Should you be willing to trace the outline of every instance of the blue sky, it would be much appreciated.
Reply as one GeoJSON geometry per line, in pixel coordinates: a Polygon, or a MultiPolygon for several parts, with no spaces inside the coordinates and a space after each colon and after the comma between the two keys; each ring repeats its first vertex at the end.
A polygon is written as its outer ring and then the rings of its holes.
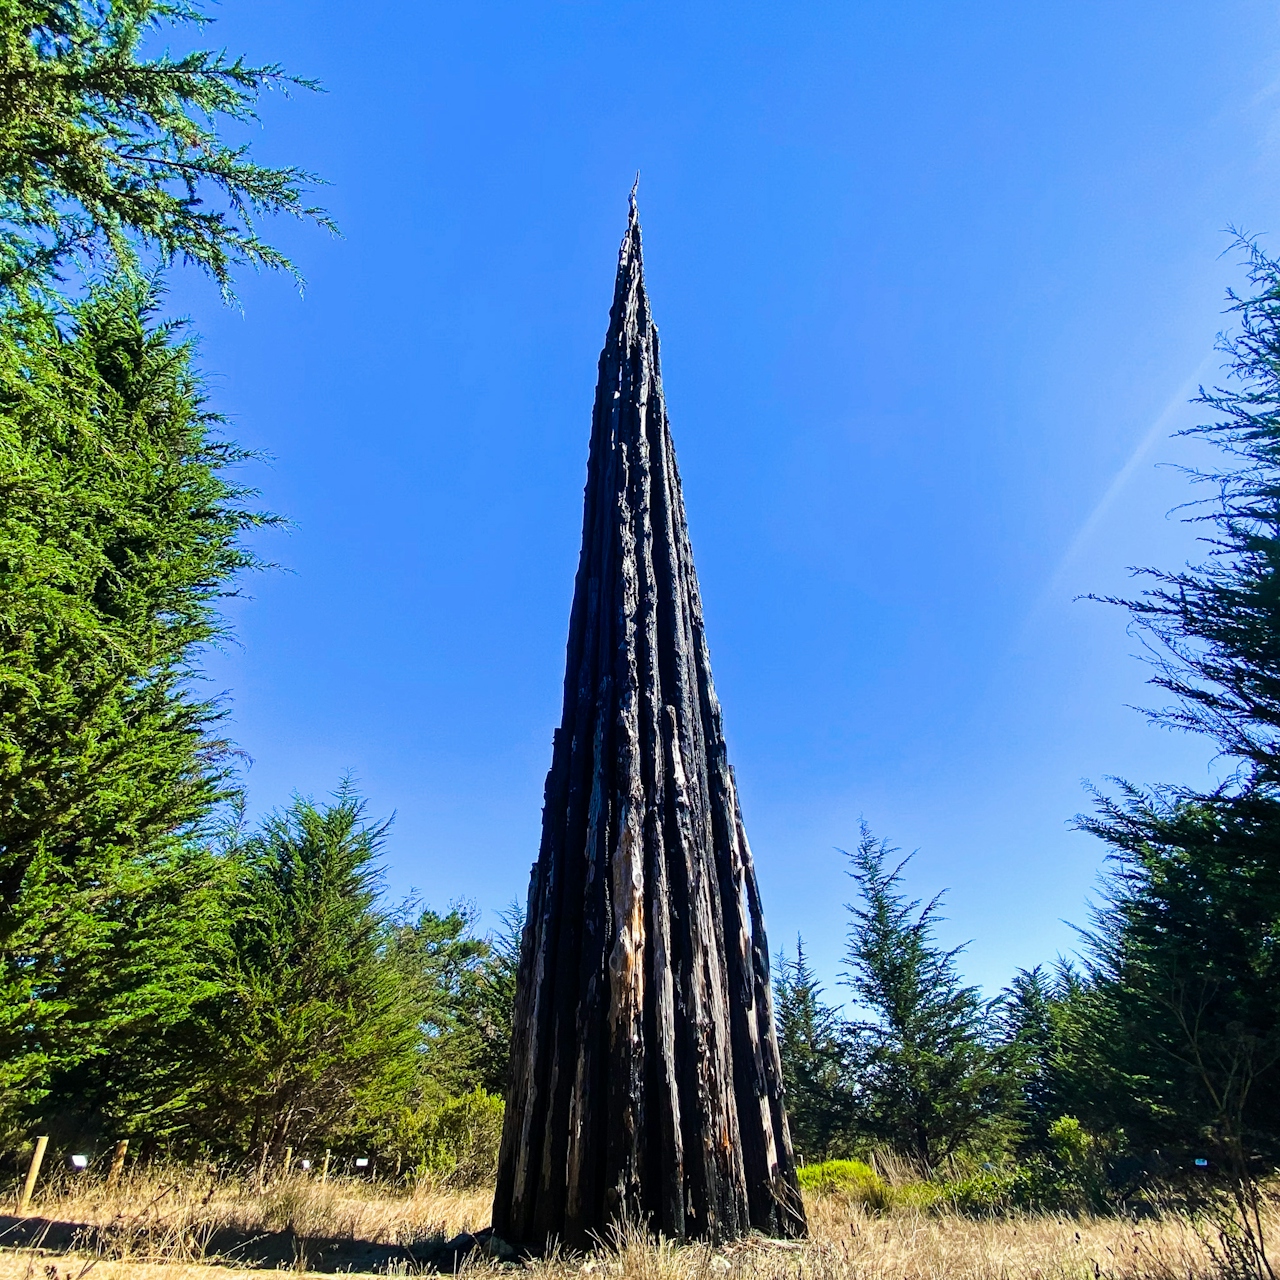
{"type": "Polygon", "coordinates": [[[440,4],[376,0],[224,0],[205,40],[322,79],[328,92],[267,103],[258,154],[319,170],[344,238],[286,225],[275,229],[308,277],[303,297],[284,278],[245,278],[240,309],[222,307],[211,287],[179,272],[170,298],[197,322],[215,400],[240,440],[275,457],[250,477],[296,528],[262,544],[289,572],[259,576],[232,609],[240,643],[208,664],[215,688],[228,690],[254,809],[329,790],[350,769],[379,813],[397,813],[387,860],[392,891],[497,908],[524,893],[536,846],[577,550],[591,398],[628,191],[637,168],[650,288],[719,688],[775,948],[802,932],[825,980],[836,981],[849,887],[836,848],[856,841],[859,818],[916,856],[907,878],[921,896],[948,886],[946,941],[971,940],[964,972],[989,988],[1071,946],[1105,851],[1069,823],[1087,803],[1082,780],[1209,781],[1209,746],[1151,728],[1129,706],[1150,699],[1123,613],[1073,597],[1125,588],[1127,565],[1185,559],[1192,536],[1164,513],[1187,495],[1174,464],[1197,456],[1169,434],[1195,419],[1185,402],[1197,380],[1214,377],[1224,288],[1240,279],[1224,227],[1278,231],[1280,31],[1274,6],[1260,3],[668,3],[663,0],[440,4]]]}

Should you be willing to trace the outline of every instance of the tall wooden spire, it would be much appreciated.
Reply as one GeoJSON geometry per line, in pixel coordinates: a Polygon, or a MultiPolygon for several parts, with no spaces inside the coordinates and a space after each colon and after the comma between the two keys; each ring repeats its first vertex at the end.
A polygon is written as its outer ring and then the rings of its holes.
{"type": "Polygon", "coordinates": [[[658,343],[643,280],[640,230],[633,191],[595,399],[586,486],[582,544],[569,629],[563,715],[545,788],[541,848],[532,875],[520,960],[510,1082],[494,1208],[494,1230],[509,1240],[540,1247],[551,1238],[577,1247],[627,1217],[675,1238],[729,1239],[749,1229],[793,1237],[806,1231],[784,1106],[761,906],[712,677],[678,471],[663,398],[658,343]]]}

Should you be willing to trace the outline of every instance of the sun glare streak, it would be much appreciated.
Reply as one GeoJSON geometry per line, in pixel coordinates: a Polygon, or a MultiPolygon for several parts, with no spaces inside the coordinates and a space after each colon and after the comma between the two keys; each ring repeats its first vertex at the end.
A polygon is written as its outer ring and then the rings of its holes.
{"type": "Polygon", "coordinates": [[[1025,620],[1021,631],[1024,636],[1063,590],[1070,569],[1091,541],[1126,488],[1159,440],[1171,433],[1175,418],[1186,406],[1201,384],[1203,378],[1219,353],[1215,349],[1208,352],[1196,368],[1171,397],[1113,478],[1106,490],[1079,527],[1025,620]]]}

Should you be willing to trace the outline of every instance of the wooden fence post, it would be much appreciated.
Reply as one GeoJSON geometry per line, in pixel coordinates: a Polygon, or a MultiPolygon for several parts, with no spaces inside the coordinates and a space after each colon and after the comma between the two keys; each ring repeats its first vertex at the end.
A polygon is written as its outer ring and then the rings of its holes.
{"type": "Polygon", "coordinates": [[[18,1205],[18,1213],[23,1214],[27,1211],[38,1177],[48,1141],[48,1136],[38,1136],[18,1205]]]}
{"type": "Polygon", "coordinates": [[[321,1179],[322,1184],[326,1183],[329,1175],[331,1154],[331,1150],[326,1148],[321,1179]]]}
{"type": "Polygon", "coordinates": [[[122,1172],[129,1143],[127,1139],[120,1139],[115,1146],[110,1165],[106,1183],[107,1189],[113,1189],[118,1182],[122,1172]]]}
{"type": "Polygon", "coordinates": [[[288,1145],[285,1149],[283,1164],[283,1176],[287,1177],[291,1170],[293,1154],[293,1147],[288,1145]]]}

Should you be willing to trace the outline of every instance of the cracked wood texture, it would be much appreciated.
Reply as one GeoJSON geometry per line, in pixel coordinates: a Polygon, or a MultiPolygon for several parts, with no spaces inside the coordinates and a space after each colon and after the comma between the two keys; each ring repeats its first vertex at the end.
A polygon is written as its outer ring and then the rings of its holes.
{"type": "Polygon", "coordinates": [[[641,1221],[671,1237],[727,1240],[753,1229],[784,1237],[807,1231],[785,1113],[761,903],[715,694],[678,471],[662,392],[657,335],[644,286],[640,231],[633,195],[595,397],[581,551],[569,629],[563,715],[546,784],[540,852],[532,873],[520,959],[511,1066],[493,1221],[501,1236],[540,1249],[553,1240],[579,1248],[624,1220],[641,1221]]]}

